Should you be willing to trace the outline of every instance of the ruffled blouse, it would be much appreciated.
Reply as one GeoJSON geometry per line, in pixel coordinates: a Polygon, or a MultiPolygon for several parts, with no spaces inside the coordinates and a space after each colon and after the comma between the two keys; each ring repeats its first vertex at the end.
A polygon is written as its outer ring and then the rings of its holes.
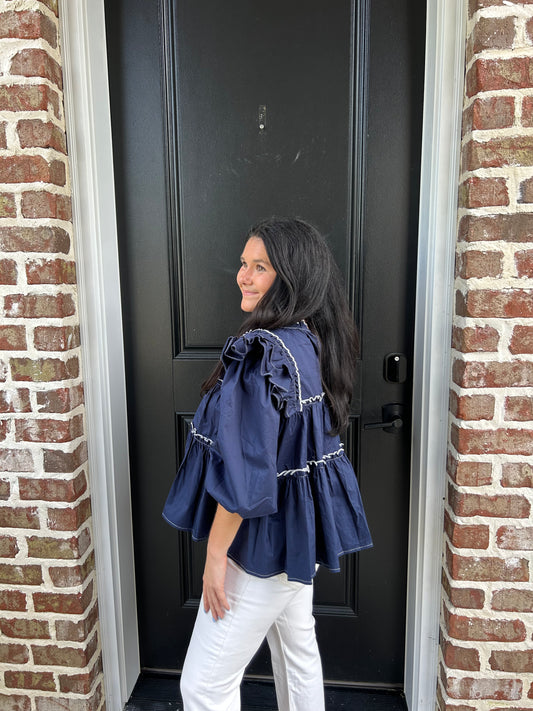
{"type": "Polygon", "coordinates": [[[185,454],[165,504],[163,516],[175,528],[191,531],[195,541],[208,537],[218,502],[228,511],[237,513],[244,518],[227,555],[250,574],[266,578],[285,571],[289,580],[310,583],[315,574],[317,563],[338,572],[340,555],[371,547],[372,543],[355,474],[338,436],[330,436],[331,425],[320,377],[318,341],[306,325],[301,323],[273,331],[258,329],[228,339],[222,353],[224,376],[203,398],[194,417],[187,439],[185,454]]]}

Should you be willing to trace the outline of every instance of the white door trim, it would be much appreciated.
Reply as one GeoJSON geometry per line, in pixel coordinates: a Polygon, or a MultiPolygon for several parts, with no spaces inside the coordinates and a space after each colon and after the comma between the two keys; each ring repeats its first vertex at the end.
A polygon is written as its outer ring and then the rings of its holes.
{"type": "Polygon", "coordinates": [[[139,673],[139,656],[133,552],[125,378],[112,145],[103,0],[61,0],[60,11],[65,103],[70,169],[73,197],[73,214],[82,344],[82,367],[85,391],[90,480],[101,642],[103,650],[104,683],[107,711],[120,711],[128,699],[139,673]]]}
{"type": "MultiPolygon", "coordinates": [[[[121,711],[137,678],[139,666],[128,456],[126,400],[113,171],[113,163],[103,0],[61,0],[60,7],[68,141],[74,200],[74,221],[83,344],[83,368],[86,394],[90,468],[101,632],[108,711],[121,711]]],[[[415,345],[411,520],[408,583],[405,690],[410,711],[434,711],[437,669],[444,476],[446,452],[453,269],[464,52],[466,0],[427,0],[427,37],[415,345]]]]}
{"type": "Polygon", "coordinates": [[[458,187],[466,28],[466,0],[427,0],[426,64],[422,148],[417,291],[415,319],[410,530],[408,576],[405,693],[410,711],[433,711],[436,706],[436,683],[438,657],[446,454],[447,449],[453,290],[458,187]]]}

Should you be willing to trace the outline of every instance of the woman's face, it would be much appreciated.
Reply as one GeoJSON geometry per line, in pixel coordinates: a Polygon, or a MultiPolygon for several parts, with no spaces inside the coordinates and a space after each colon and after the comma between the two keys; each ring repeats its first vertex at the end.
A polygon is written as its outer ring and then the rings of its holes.
{"type": "Polygon", "coordinates": [[[237,274],[237,282],[242,294],[241,309],[246,312],[252,312],[264,294],[268,291],[275,279],[276,273],[270,262],[262,238],[252,236],[247,242],[241,257],[241,267],[237,274]]]}

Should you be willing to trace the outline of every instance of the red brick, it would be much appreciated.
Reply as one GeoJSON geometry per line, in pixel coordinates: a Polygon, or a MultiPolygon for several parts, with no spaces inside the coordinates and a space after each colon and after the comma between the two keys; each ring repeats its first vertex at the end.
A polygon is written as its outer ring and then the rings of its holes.
{"type": "Polygon", "coordinates": [[[14,285],[17,283],[18,275],[17,265],[15,261],[10,259],[0,259],[0,284],[5,285],[14,285]]]}
{"type": "Polygon", "coordinates": [[[471,97],[478,93],[497,90],[528,88],[532,86],[531,73],[531,62],[529,57],[513,57],[506,59],[502,58],[494,59],[477,59],[468,71],[466,78],[466,85],[467,95],[471,97]]]}
{"type": "Polygon", "coordinates": [[[23,217],[30,218],[51,218],[69,221],[72,219],[72,210],[70,196],[66,195],[51,193],[44,191],[30,191],[22,193],[21,208],[23,217]]]}
{"type": "Polygon", "coordinates": [[[533,127],[533,96],[524,96],[522,103],[522,125],[525,127],[533,127]]]}
{"type": "Polygon", "coordinates": [[[512,620],[490,619],[467,616],[462,616],[448,613],[444,615],[447,622],[448,634],[455,639],[466,641],[478,641],[489,642],[493,641],[502,642],[524,642],[527,638],[526,626],[522,620],[512,620]]]}
{"type": "Polygon", "coordinates": [[[498,350],[499,338],[499,333],[493,328],[489,326],[479,326],[462,328],[453,326],[452,347],[464,353],[475,352],[494,352],[498,350]]]}
{"type": "Polygon", "coordinates": [[[97,642],[95,634],[88,644],[86,648],[69,647],[65,647],[54,645],[32,645],[33,656],[35,664],[49,667],[50,666],[75,667],[81,668],[86,667],[89,663],[96,650],[97,642]]]}
{"type": "Polygon", "coordinates": [[[13,558],[18,554],[19,550],[16,538],[12,536],[0,535],[0,558],[13,558]]]}
{"type": "Polygon", "coordinates": [[[498,611],[521,612],[533,612],[533,590],[529,589],[522,589],[512,588],[510,589],[503,589],[493,592],[492,597],[492,609],[498,611]]]}
{"type": "Polygon", "coordinates": [[[7,472],[30,472],[34,470],[34,465],[31,451],[18,449],[0,449],[0,471],[7,472]]]}
{"type": "Polygon", "coordinates": [[[64,361],[57,358],[42,358],[35,360],[28,358],[11,358],[10,362],[12,377],[14,381],[48,382],[66,380],[77,378],[79,374],[79,362],[76,356],[64,361]]]}
{"type": "Polygon", "coordinates": [[[516,213],[507,215],[495,215],[481,216],[467,215],[462,218],[459,225],[459,240],[468,242],[489,241],[501,241],[513,243],[533,242],[533,213],[516,213]]]}
{"type": "Polygon", "coordinates": [[[457,461],[449,451],[448,456],[448,464],[447,469],[450,476],[455,483],[460,486],[486,486],[492,484],[492,464],[488,462],[457,461]]]}
{"type": "MultiPolygon", "coordinates": [[[[520,251],[515,254],[515,263],[518,277],[533,278],[533,250],[526,250],[524,251],[520,251]]],[[[533,201],[533,191],[532,193],[532,203],[533,201]]],[[[533,181],[532,184],[533,187],[533,181]]]]}
{"type": "Polygon", "coordinates": [[[11,491],[11,485],[9,481],[8,480],[0,479],[0,500],[5,500],[9,499],[11,491]]]}
{"type": "Polygon", "coordinates": [[[11,389],[0,391],[0,413],[22,413],[31,411],[31,406],[29,394],[29,390],[25,388],[17,389],[11,389]]]}
{"type": "Polygon", "coordinates": [[[63,186],[66,181],[65,164],[61,161],[54,161],[48,162],[42,156],[36,155],[12,155],[8,156],[0,156],[0,182],[5,183],[20,183],[43,182],[63,186]]]}
{"type": "Polygon", "coordinates": [[[533,466],[526,462],[504,462],[502,465],[502,478],[501,482],[503,487],[533,487],[533,466]]]}
{"type": "Polygon", "coordinates": [[[533,420],[533,397],[519,396],[509,396],[505,398],[505,419],[512,421],[529,421],[533,420]]]}
{"type": "Polygon", "coordinates": [[[83,642],[91,633],[97,624],[98,618],[98,607],[96,602],[85,618],[80,621],[75,622],[71,620],[58,620],[55,622],[56,632],[56,637],[58,641],[66,641],[83,642]]]}
{"type": "Polygon", "coordinates": [[[456,311],[459,316],[464,316],[478,318],[533,318],[533,291],[525,289],[503,290],[480,289],[470,291],[464,296],[460,291],[456,291],[456,311]]]}
{"type": "Polygon", "coordinates": [[[27,609],[26,594],[18,590],[0,590],[0,610],[6,610],[12,612],[25,612],[27,609]]]}
{"type": "Polygon", "coordinates": [[[65,588],[80,587],[83,585],[94,570],[94,554],[91,553],[82,565],[50,567],[49,570],[50,576],[54,586],[57,588],[65,588]]]}
{"type": "Polygon", "coordinates": [[[40,620],[21,618],[10,618],[8,619],[0,619],[0,629],[3,635],[10,638],[39,639],[50,639],[49,623],[45,620],[40,620]]]}
{"type": "Polygon", "coordinates": [[[19,350],[26,350],[27,346],[25,325],[0,325],[0,350],[16,351],[19,350]]]}
{"type": "Polygon", "coordinates": [[[509,137],[497,138],[487,141],[470,140],[464,147],[462,164],[464,170],[473,171],[482,168],[491,168],[513,166],[533,166],[533,142],[530,136],[511,136],[509,137]]]}
{"type": "Polygon", "coordinates": [[[76,283],[76,275],[75,262],[59,259],[52,260],[41,259],[29,261],[26,265],[26,274],[28,284],[72,284],[76,283]]]}
{"type": "Polygon", "coordinates": [[[59,675],[60,691],[64,693],[88,694],[93,686],[99,674],[103,673],[102,660],[101,655],[99,655],[89,672],[75,675],[71,675],[63,674],[59,675]]]}
{"type": "Polygon", "coordinates": [[[443,574],[443,587],[452,605],[457,608],[474,609],[483,609],[485,600],[485,595],[484,591],[476,588],[460,588],[452,587],[448,581],[447,575],[443,574]]]}
{"type": "Polygon", "coordinates": [[[0,193],[0,218],[9,217],[16,217],[16,204],[14,196],[12,193],[0,193]]]}
{"type": "Polygon", "coordinates": [[[459,669],[467,671],[480,671],[480,664],[479,653],[476,649],[459,647],[447,641],[443,641],[441,645],[444,661],[448,668],[459,669]]]}
{"type": "Polygon", "coordinates": [[[503,253],[498,251],[488,251],[468,250],[458,255],[456,267],[457,276],[465,279],[489,277],[497,277],[501,276],[502,268],[503,253]]]}
{"type": "Polygon", "coordinates": [[[533,386],[533,362],[529,361],[493,362],[467,362],[460,360],[456,360],[453,365],[452,372],[453,381],[458,385],[464,388],[470,388],[487,387],[491,388],[508,387],[528,387],[533,386]]]}
{"type": "Polygon", "coordinates": [[[528,518],[530,511],[530,505],[528,499],[524,496],[511,494],[491,495],[486,494],[468,493],[457,489],[453,486],[449,484],[448,491],[448,498],[455,515],[462,517],[478,516],[491,517],[514,518],[528,518]]]}
{"type": "Polygon", "coordinates": [[[38,39],[43,38],[54,48],[57,46],[57,30],[54,22],[43,13],[35,11],[23,11],[19,12],[11,11],[0,13],[0,38],[38,39]]]}
{"type": "MultiPolygon", "coordinates": [[[[22,665],[29,662],[29,650],[27,646],[23,644],[0,644],[0,663],[15,665],[13,664],[22,665]]],[[[0,701],[0,709],[1,707],[1,699],[0,701]]]]}
{"type": "Polygon", "coordinates": [[[533,455],[533,438],[530,431],[519,428],[509,429],[496,429],[480,430],[459,428],[452,422],[451,429],[451,440],[458,453],[470,455],[475,454],[482,454],[533,455]]]}
{"type": "Polygon", "coordinates": [[[41,442],[69,442],[80,437],[83,433],[83,415],[77,415],[69,419],[65,420],[53,419],[19,419],[15,421],[16,441],[41,442]]]}
{"type": "Polygon", "coordinates": [[[102,691],[100,683],[89,698],[78,698],[70,696],[60,697],[55,698],[48,696],[36,697],[35,702],[35,707],[36,711],[98,711],[100,708],[105,711],[105,703],[102,705],[102,691]]]}
{"type": "Polygon", "coordinates": [[[505,206],[509,205],[509,198],[506,179],[499,177],[483,177],[474,176],[466,179],[459,187],[459,206],[468,209],[492,206],[505,206]]]}
{"type": "Polygon", "coordinates": [[[41,568],[40,565],[22,565],[0,564],[0,583],[11,585],[41,585],[43,581],[41,568]]]}
{"type": "Polygon", "coordinates": [[[34,329],[34,345],[37,350],[46,351],[65,351],[77,348],[80,344],[80,332],[78,326],[41,326],[34,329]]]}
{"type": "Polygon", "coordinates": [[[519,191],[518,202],[524,204],[528,204],[533,202],[533,179],[531,178],[521,181],[519,187],[519,191]]]}
{"type": "Polygon", "coordinates": [[[28,557],[47,559],[57,559],[76,560],[82,558],[84,554],[90,546],[90,536],[88,529],[84,529],[78,536],[74,536],[70,538],[58,538],[39,536],[27,537],[28,551],[28,557]]]}
{"type": "Polygon", "coordinates": [[[31,701],[30,697],[26,696],[11,694],[4,694],[0,693],[0,711],[31,711],[31,701]]]}
{"type": "Polygon", "coordinates": [[[38,592],[33,593],[34,604],[36,612],[47,612],[71,615],[80,615],[84,613],[92,602],[93,592],[93,586],[91,582],[83,593],[62,593],[54,592],[50,593],[38,592]]]}
{"type": "Polygon", "coordinates": [[[462,556],[455,554],[448,548],[447,553],[447,566],[453,580],[479,582],[485,581],[520,582],[529,582],[529,568],[527,560],[514,557],[507,559],[498,557],[462,556]]]}
{"type": "Polygon", "coordinates": [[[519,325],[514,327],[509,347],[509,349],[512,354],[533,353],[533,326],[525,326],[519,325]]]}
{"type": "Polygon", "coordinates": [[[514,97],[508,96],[498,96],[487,98],[476,98],[473,103],[471,109],[471,128],[474,130],[487,130],[510,127],[514,124],[515,108],[515,104],[514,97]]]}
{"type": "Polygon", "coordinates": [[[44,450],[44,464],[45,472],[50,473],[68,473],[73,472],[81,466],[87,459],[87,447],[84,441],[72,452],[62,452],[58,450],[44,450]]]}
{"type": "Polygon", "coordinates": [[[511,651],[503,650],[494,650],[491,654],[489,662],[491,669],[499,671],[522,673],[529,673],[533,672],[533,650],[515,650],[511,651]]]}
{"type": "Polygon", "coordinates": [[[446,690],[451,698],[460,699],[474,699],[517,700],[521,698],[523,686],[522,681],[517,679],[488,678],[467,678],[463,677],[459,678],[450,677],[447,681],[446,690]]]}
{"type": "Polygon", "coordinates": [[[60,152],[66,155],[66,137],[64,131],[55,124],[51,122],[45,122],[38,119],[21,119],[17,125],[17,131],[21,148],[35,147],[46,148],[51,148],[60,152]]]}
{"type": "Polygon", "coordinates": [[[49,294],[10,294],[6,296],[4,300],[6,317],[17,318],[63,318],[76,314],[76,306],[72,295],[60,293],[55,295],[49,294]]]}
{"type": "Polygon", "coordinates": [[[496,539],[498,547],[502,549],[513,550],[533,550],[533,527],[502,526],[497,530],[496,539]]]}
{"type": "Polygon", "coordinates": [[[0,86],[0,111],[16,112],[33,111],[47,111],[51,110],[57,118],[61,118],[61,109],[62,103],[59,95],[57,91],[45,84],[29,84],[27,85],[6,85],[0,86]]]}
{"type": "Polygon", "coordinates": [[[488,525],[462,525],[453,521],[447,512],[445,512],[445,530],[448,537],[453,545],[458,548],[488,549],[490,534],[488,525]]]}
{"type": "Polygon", "coordinates": [[[11,252],[65,253],[66,255],[70,249],[70,236],[65,230],[59,227],[41,226],[43,227],[0,227],[0,251],[11,252]]]}
{"type": "Polygon", "coordinates": [[[515,28],[514,17],[494,18],[481,16],[474,27],[473,34],[473,50],[475,54],[488,49],[508,49],[512,48],[515,36],[515,28]]]}
{"type": "Polygon", "coordinates": [[[11,62],[11,74],[29,77],[38,77],[45,78],[49,80],[60,88],[62,88],[62,74],[60,65],[54,60],[46,50],[35,48],[23,49],[15,54],[11,62]]]}
{"type": "Polygon", "coordinates": [[[51,530],[70,531],[75,531],[91,516],[91,510],[90,499],[86,497],[79,505],[72,508],[64,509],[66,508],[48,509],[48,525],[51,530]]]}
{"type": "Polygon", "coordinates": [[[38,478],[36,479],[24,478],[19,479],[19,487],[20,499],[25,500],[54,501],[75,502],[87,489],[87,480],[83,471],[73,479],[66,480],[62,479],[46,479],[38,478]]]}
{"type": "Polygon", "coordinates": [[[11,671],[9,670],[5,672],[5,684],[7,688],[26,689],[31,690],[52,691],[56,691],[56,686],[53,673],[48,671],[37,672],[27,671],[11,671]]]}
{"type": "Polygon", "coordinates": [[[450,393],[450,410],[456,417],[462,420],[491,420],[494,415],[495,398],[491,395],[470,395],[458,396],[453,389],[450,393]]]}
{"type": "Polygon", "coordinates": [[[11,528],[40,529],[38,510],[36,507],[22,507],[0,506],[0,527],[11,528]]]}
{"type": "Polygon", "coordinates": [[[37,392],[37,404],[40,413],[64,413],[69,412],[77,407],[84,402],[83,384],[80,384],[69,388],[62,388],[51,390],[37,392]]]}

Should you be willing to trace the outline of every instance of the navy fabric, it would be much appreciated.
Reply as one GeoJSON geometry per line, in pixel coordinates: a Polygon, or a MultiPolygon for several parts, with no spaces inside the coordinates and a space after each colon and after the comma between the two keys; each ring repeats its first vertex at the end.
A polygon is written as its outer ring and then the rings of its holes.
{"type": "Polygon", "coordinates": [[[166,501],[163,516],[173,527],[191,531],[194,539],[199,540],[208,536],[218,501],[227,511],[239,513],[244,519],[228,552],[229,556],[249,573],[263,578],[285,572],[290,580],[311,583],[318,563],[335,571],[339,571],[339,555],[371,547],[372,543],[355,475],[338,436],[329,436],[330,420],[322,389],[319,365],[319,347],[316,338],[304,323],[273,331],[258,329],[227,341],[221,356],[225,369],[223,378],[202,400],[193,420],[187,441],[185,455],[166,501]]]}

